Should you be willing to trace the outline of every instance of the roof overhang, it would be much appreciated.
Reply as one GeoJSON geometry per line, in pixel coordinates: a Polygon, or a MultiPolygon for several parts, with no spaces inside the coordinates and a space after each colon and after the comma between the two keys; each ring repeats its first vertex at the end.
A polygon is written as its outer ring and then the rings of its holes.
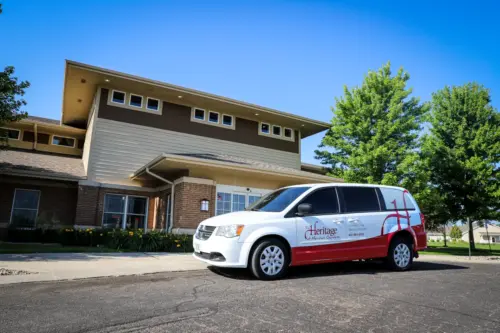
{"type": "Polygon", "coordinates": [[[174,103],[190,106],[195,106],[229,113],[237,117],[258,121],[274,123],[301,131],[302,138],[327,130],[331,124],[256,105],[196,90],[119,72],[72,61],[66,59],[62,114],[62,124],[85,128],[95,92],[99,86],[122,90],[150,96],[174,103]]]}
{"type": "Polygon", "coordinates": [[[172,182],[177,175],[188,169],[190,176],[211,179],[216,171],[222,172],[224,176],[249,177],[258,177],[261,181],[270,180],[279,181],[283,186],[288,185],[312,183],[326,183],[343,182],[343,180],[326,176],[291,169],[275,171],[260,167],[243,165],[221,161],[169,154],[162,154],[139,169],[130,176],[131,179],[139,179],[148,177],[147,170],[163,175],[172,182]],[[174,177],[169,179],[169,174],[174,177]]]}

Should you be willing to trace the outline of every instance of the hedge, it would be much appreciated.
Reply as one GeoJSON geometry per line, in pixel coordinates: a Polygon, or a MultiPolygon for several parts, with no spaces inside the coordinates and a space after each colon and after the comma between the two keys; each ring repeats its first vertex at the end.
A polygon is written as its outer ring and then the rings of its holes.
{"type": "Polygon", "coordinates": [[[145,233],[141,230],[99,229],[76,229],[72,228],[54,229],[17,229],[13,228],[8,230],[8,241],[16,242],[58,243],[64,246],[103,246],[118,250],[124,250],[148,252],[192,252],[192,236],[155,231],[150,231],[145,233]]]}

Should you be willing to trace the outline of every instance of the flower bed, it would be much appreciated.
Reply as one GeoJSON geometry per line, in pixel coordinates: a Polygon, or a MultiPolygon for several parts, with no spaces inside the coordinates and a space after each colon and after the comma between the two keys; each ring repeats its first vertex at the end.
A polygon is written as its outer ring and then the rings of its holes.
{"type": "Polygon", "coordinates": [[[192,236],[168,233],[157,231],[150,231],[146,233],[141,230],[101,229],[84,229],[64,228],[62,229],[9,229],[8,234],[8,241],[15,242],[58,243],[64,246],[77,246],[106,247],[118,250],[125,250],[143,252],[192,252],[192,236]]]}

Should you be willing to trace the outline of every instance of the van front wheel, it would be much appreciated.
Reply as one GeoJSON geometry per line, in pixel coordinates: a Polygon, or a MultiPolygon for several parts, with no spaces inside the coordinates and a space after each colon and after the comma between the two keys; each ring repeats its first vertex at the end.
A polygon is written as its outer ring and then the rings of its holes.
{"type": "Polygon", "coordinates": [[[251,256],[251,263],[250,267],[253,274],[256,278],[264,280],[271,280],[278,279],[284,276],[288,270],[289,260],[289,256],[287,247],[280,240],[272,238],[261,240],[257,245],[251,256]]]}
{"type": "Polygon", "coordinates": [[[404,271],[410,269],[413,261],[412,244],[404,239],[403,237],[398,237],[392,241],[388,254],[387,261],[391,269],[398,271],[404,271]]]}

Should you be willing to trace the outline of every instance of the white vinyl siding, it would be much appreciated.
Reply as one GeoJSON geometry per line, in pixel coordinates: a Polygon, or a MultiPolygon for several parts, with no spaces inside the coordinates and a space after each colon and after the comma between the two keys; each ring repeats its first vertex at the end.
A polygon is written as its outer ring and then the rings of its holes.
{"type": "Polygon", "coordinates": [[[293,153],[206,137],[183,133],[170,131],[99,118],[95,122],[95,129],[93,134],[88,177],[89,180],[104,181],[126,184],[135,184],[129,180],[129,175],[163,153],[203,153],[224,154],[266,162],[300,170],[300,157],[298,153],[293,153]]]}

